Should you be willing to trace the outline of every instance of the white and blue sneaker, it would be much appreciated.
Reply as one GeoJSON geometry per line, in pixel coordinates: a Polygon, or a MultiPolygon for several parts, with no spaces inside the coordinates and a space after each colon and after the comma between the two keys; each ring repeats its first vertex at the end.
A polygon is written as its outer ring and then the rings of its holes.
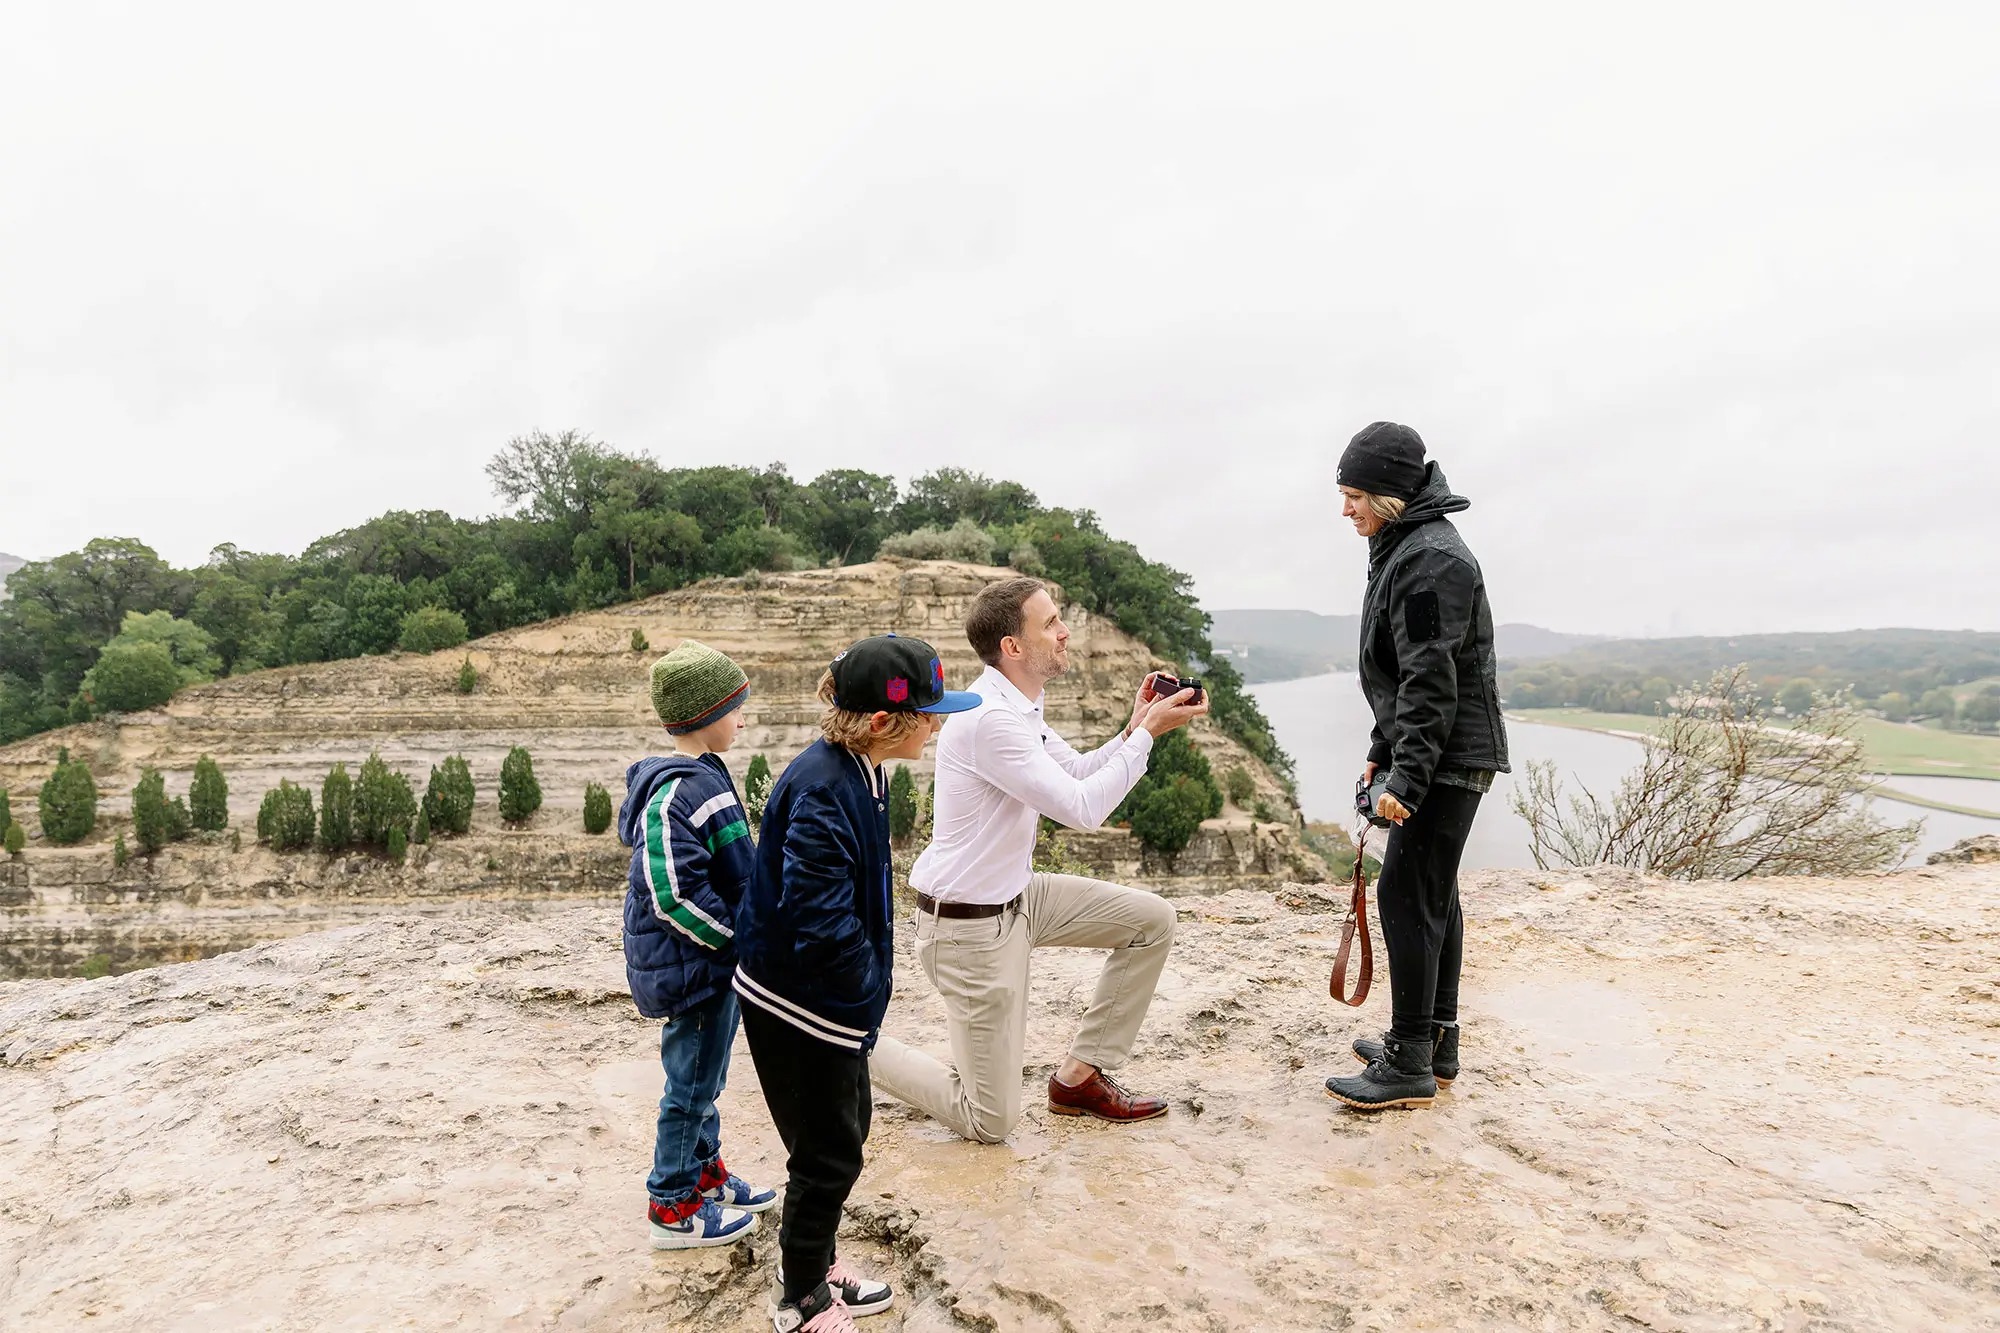
{"type": "Polygon", "coordinates": [[[704,1198],[727,1209],[734,1209],[753,1214],[762,1212],[777,1204],[777,1191],[757,1188],[733,1173],[719,1160],[702,1174],[698,1186],[704,1198]]]}
{"type": "Polygon", "coordinates": [[[758,1219],[746,1211],[723,1207],[703,1196],[698,1207],[688,1212],[685,1204],[672,1206],[650,1200],[648,1209],[652,1249],[671,1250],[725,1245],[743,1239],[756,1230],[758,1219]]]}

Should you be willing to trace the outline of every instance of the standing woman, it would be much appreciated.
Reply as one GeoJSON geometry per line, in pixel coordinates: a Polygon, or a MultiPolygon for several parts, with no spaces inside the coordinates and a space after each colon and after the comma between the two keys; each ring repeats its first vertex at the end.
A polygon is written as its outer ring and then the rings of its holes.
{"type": "Polygon", "coordinates": [[[1378,910],[1388,958],[1393,1005],[1393,1025],[1380,1041],[1356,1040],[1353,1050],[1367,1066],[1357,1075],[1327,1079],[1328,1094],[1360,1110],[1427,1105],[1458,1073],[1459,1036],[1457,1006],[1464,929],[1456,876],[1474,817],[1495,772],[1510,771],[1497,693],[1493,625],[1480,568],[1448,516],[1470,506],[1452,491],[1415,430],[1403,425],[1377,421],[1355,435],[1340,459],[1337,478],[1344,514],[1370,546],[1360,645],[1360,681],[1374,718],[1364,781],[1389,770],[1376,812],[1392,821],[1378,884],[1378,910]]]}

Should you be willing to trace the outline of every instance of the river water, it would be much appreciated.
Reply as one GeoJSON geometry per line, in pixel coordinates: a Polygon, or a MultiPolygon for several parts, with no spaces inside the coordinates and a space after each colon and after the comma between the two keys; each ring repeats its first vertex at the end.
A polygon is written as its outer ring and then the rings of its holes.
{"type": "MultiPolygon", "coordinates": [[[[1365,761],[1371,719],[1354,673],[1340,673],[1252,686],[1250,690],[1273,725],[1278,741],[1295,759],[1301,805],[1307,819],[1338,822],[1352,828],[1352,789],[1365,761]]],[[[1593,732],[1509,721],[1508,730],[1512,765],[1520,776],[1530,760],[1554,761],[1571,792],[1580,783],[1601,796],[1609,796],[1622,776],[1640,762],[1639,743],[1593,732]]],[[[1503,774],[1483,803],[1466,852],[1466,868],[1532,868],[1527,823],[1511,810],[1513,779],[1503,774]]],[[[1881,816],[1899,822],[1922,817],[1926,826],[1910,862],[1920,864],[1928,854],[1980,833],[2000,834],[2000,822],[1914,807],[1901,802],[1876,801],[1881,816]]],[[[2000,812],[2000,783],[1958,779],[1934,779],[1889,779],[1914,794],[2000,812]]]]}

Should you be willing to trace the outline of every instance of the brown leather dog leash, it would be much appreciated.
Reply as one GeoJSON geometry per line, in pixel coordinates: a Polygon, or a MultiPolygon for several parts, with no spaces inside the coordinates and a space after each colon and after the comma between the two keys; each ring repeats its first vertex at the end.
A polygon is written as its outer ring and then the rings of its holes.
{"type": "Polygon", "coordinates": [[[1372,944],[1368,925],[1366,887],[1364,864],[1367,830],[1364,826],[1356,843],[1350,904],[1346,915],[1329,985],[1331,997],[1349,1006],[1358,1007],[1366,1001],[1372,979],[1372,944]],[[1359,968],[1352,996],[1344,992],[1350,950],[1358,934],[1361,946],[1359,968]]]}

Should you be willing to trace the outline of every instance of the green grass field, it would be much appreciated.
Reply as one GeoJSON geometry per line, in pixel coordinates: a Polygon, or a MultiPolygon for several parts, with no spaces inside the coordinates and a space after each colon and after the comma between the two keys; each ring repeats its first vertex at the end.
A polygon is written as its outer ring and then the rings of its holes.
{"type": "MultiPolygon", "coordinates": [[[[1933,728],[1889,723],[1878,719],[1863,718],[1857,730],[1871,770],[1882,773],[2000,780],[2000,737],[1951,732],[1933,728]]],[[[1658,718],[1649,715],[1602,713],[1579,709],[1520,710],[1515,715],[1534,723],[1609,732],[1650,733],[1658,726],[1658,718]]]]}

